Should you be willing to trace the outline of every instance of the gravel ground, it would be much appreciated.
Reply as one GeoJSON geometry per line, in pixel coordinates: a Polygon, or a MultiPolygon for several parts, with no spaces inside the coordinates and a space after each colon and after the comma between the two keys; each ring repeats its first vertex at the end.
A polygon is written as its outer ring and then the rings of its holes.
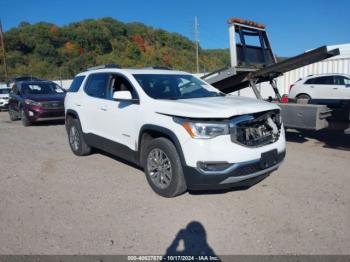
{"type": "Polygon", "coordinates": [[[157,196],[149,187],[142,171],[105,154],[98,153],[85,157],[78,157],[72,154],[68,145],[64,125],[60,123],[52,123],[23,127],[20,122],[10,122],[7,112],[1,112],[0,120],[0,254],[154,254],[163,255],[172,250],[178,250],[178,254],[205,249],[218,255],[231,254],[350,254],[350,138],[337,133],[324,132],[315,134],[292,132],[288,133],[287,157],[280,169],[258,184],[246,190],[236,190],[221,192],[187,193],[174,199],[167,199],[157,196]]]}

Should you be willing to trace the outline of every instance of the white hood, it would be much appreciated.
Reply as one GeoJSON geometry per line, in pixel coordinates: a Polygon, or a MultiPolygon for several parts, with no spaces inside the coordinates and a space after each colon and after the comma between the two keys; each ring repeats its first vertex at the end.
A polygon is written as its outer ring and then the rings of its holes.
{"type": "Polygon", "coordinates": [[[259,112],[276,109],[280,109],[277,105],[267,102],[255,99],[238,96],[223,96],[225,97],[217,96],[219,97],[196,98],[190,99],[168,100],[157,100],[157,104],[156,112],[170,115],[187,117],[192,118],[228,118],[234,116],[259,112]]]}

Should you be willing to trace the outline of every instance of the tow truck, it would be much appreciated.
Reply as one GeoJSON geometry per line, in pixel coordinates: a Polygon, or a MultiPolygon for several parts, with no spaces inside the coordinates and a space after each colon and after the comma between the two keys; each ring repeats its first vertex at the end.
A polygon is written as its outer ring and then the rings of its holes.
{"type": "Polygon", "coordinates": [[[350,134],[350,101],[344,101],[344,105],[340,108],[332,108],[326,105],[292,103],[284,101],[278,89],[276,78],[287,72],[340,54],[339,49],[328,50],[327,46],[323,46],[296,56],[280,61],[277,60],[273,53],[266,29],[265,25],[252,21],[236,18],[232,18],[228,20],[229,30],[231,67],[218,70],[202,76],[202,79],[225,93],[232,93],[248,87],[251,87],[257,99],[263,99],[261,94],[256,85],[262,82],[269,82],[275,94],[275,99],[270,99],[271,102],[277,103],[281,109],[283,121],[286,128],[314,130],[320,130],[325,128],[342,129],[346,134],[350,134]]]}

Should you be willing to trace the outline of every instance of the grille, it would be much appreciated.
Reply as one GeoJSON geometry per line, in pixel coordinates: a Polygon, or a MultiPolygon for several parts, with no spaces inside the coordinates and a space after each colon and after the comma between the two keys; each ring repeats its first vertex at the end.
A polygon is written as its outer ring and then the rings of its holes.
{"type": "MultiPolygon", "coordinates": [[[[236,168],[234,172],[234,176],[242,176],[252,174],[260,171],[264,169],[265,168],[262,168],[259,161],[257,162],[240,166],[236,168]]],[[[285,157],[285,151],[279,154],[278,155],[278,159],[277,163],[280,163],[285,157]]]]}
{"type": "Polygon", "coordinates": [[[42,107],[49,109],[60,109],[64,107],[64,103],[61,101],[52,101],[48,102],[44,102],[40,103],[42,104],[42,107]]]}
{"type": "Polygon", "coordinates": [[[279,110],[273,110],[256,114],[240,116],[240,117],[232,119],[230,123],[230,132],[232,141],[243,145],[249,147],[255,147],[262,146],[268,144],[273,143],[278,140],[280,135],[281,125],[281,121],[280,114],[279,110]]]}
{"type": "Polygon", "coordinates": [[[258,171],[263,170],[260,167],[259,163],[257,162],[258,163],[249,164],[242,166],[238,167],[235,171],[235,176],[242,176],[247,175],[258,172],[258,171]]]}
{"type": "Polygon", "coordinates": [[[46,113],[42,113],[40,116],[40,118],[45,118],[56,117],[60,117],[64,116],[64,112],[44,112],[46,113]]]}

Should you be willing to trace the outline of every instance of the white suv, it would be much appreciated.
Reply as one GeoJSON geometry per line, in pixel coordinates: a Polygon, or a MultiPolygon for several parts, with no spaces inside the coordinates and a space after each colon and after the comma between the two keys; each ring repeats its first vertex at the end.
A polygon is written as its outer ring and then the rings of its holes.
{"type": "Polygon", "coordinates": [[[290,86],[288,98],[295,101],[299,103],[310,103],[308,102],[323,104],[332,104],[337,103],[341,100],[350,100],[350,76],[343,74],[324,74],[320,75],[311,75],[305,78],[297,80],[297,82],[290,86]]]}
{"type": "Polygon", "coordinates": [[[11,89],[5,85],[4,86],[0,86],[0,111],[3,110],[7,110],[8,108],[9,98],[9,94],[11,89]]]}
{"type": "Polygon", "coordinates": [[[88,155],[93,147],[98,148],[137,164],[144,169],[148,182],[154,191],[163,197],[172,197],[182,193],[189,189],[218,189],[253,185],[278,168],[285,156],[285,137],[279,108],[274,104],[254,99],[226,95],[189,73],[162,69],[121,69],[114,66],[106,66],[82,72],[76,76],[65,98],[66,124],[70,147],[75,155],[88,155]]]}

